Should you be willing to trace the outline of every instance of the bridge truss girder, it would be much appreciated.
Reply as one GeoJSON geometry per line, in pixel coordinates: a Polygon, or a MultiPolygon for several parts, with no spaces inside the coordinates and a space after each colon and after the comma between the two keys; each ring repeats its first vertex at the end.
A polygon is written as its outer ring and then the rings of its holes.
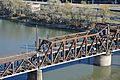
{"type": "Polygon", "coordinates": [[[0,62],[0,79],[1,79],[17,75],[24,73],[25,73],[40,69],[42,67],[43,67],[59,63],[76,59],[80,59],[81,58],[99,54],[105,52],[106,55],[109,55],[112,50],[120,49],[120,30],[118,29],[111,29],[111,26],[107,24],[96,24],[95,29],[96,27],[98,31],[99,32],[94,32],[94,33],[90,31],[86,32],[82,32],[73,34],[65,35],[67,36],[62,36],[58,37],[50,38],[46,40],[39,39],[39,47],[34,55],[19,59],[11,60],[0,62]],[[105,27],[101,29],[98,29],[100,27],[105,27]]]}

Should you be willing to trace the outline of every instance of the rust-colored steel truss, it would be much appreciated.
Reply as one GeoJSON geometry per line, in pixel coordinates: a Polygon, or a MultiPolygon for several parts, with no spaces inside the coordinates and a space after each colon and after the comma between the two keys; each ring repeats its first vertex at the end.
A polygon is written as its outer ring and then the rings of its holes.
{"type": "MultiPolygon", "coordinates": [[[[10,56],[2,57],[0,59],[0,79],[9,77],[25,73],[40,69],[42,67],[43,67],[59,63],[76,59],[79,59],[85,57],[87,58],[89,56],[97,55],[104,52],[107,55],[111,54],[111,51],[114,50],[120,49],[120,30],[118,29],[114,29],[114,27],[113,27],[108,24],[99,23],[95,25],[94,29],[91,30],[86,32],[81,32],[67,35],[63,36],[55,37],[51,38],[44,40],[46,39],[39,39],[39,46],[37,50],[32,52],[26,53],[18,54],[10,56]]],[[[116,27],[119,28],[119,26],[116,27]]]]}

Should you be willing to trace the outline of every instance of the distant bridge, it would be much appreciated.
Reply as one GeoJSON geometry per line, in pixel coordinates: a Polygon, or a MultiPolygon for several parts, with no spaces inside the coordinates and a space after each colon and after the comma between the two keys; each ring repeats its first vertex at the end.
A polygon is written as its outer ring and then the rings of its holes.
{"type": "Polygon", "coordinates": [[[53,66],[69,62],[86,58],[102,55],[110,55],[113,50],[119,50],[120,48],[120,25],[113,25],[102,23],[98,23],[93,27],[95,28],[88,31],[71,34],[55,37],[47,39],[39,39],[39,43],[37,48],[36,51],[29,52],[12,55],[1,57],[0,58],[0,79],[2,79],[18,75],[30,72],[35,71],[52,66],[53,66]]]}

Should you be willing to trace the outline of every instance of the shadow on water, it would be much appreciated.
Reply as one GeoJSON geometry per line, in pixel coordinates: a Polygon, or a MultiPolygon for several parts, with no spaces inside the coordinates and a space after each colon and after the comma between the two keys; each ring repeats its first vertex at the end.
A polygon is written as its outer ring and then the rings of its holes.
{"type": "Polygon", "coordinates": [[[51,67],[50,67],[43,69],[43,72],[46,72],[59,69],[67,67],[74,65],[82,64],[85,65],[93,65],[94,58],[88,58],[86,59],[78,60],[66,63],[58,65],[51,67]]]}
{"type": "Polygon", "coordinates": [[[120,64],[112,64],[112,66],[120,67],[120,64]]]}
{"type": "MultiPolygon", "coordinates": [[[[112,62],[112,66],[108,67],[104,67],[94,66],[93,64],[94,58],[85,59],[83,60],[73,61],[73,62],[62,65],[57,66],[44,69],[43,72],[43,80],[119,80],[120,78],[120,61],[119,63],[120,59],[120,56],[113,55],[112,58],[113,59],[112,62]]],[[[12,78],[6,79],[4,80],[27,80],[27,74],[19,76],[17,76],[12,78]]]]}
{"type": "Polygon", "coordinates": [[[43,70],[46,72],[43,73],[44,77],[43,76],[44,80],[119,80],[120,78],[120,61],[119,63],[120,59],[120,56],[117,56],[120,54],[118,51],[116,54],[112,56],[112,66],[106,67],[95,66],[93,65],[94,59],[95,58],[91,58],[77,61],[69,63],[69,65],[67,62],[67,65],[62,65],[62,67],[58,66],[60,67],[49,68],[45,70],[47,71],[43,70]]]}
{"type": "Polygon", "coordinates": [[[100,67],[91,65],[83,64],[75,64],[77,65],[73,65],[62,68],[56,70],[48,71],[50,72],[45,72],[43,73],[44,77],[43,75],[43,80],[107,80],[111,75],[111,67],[100,67]]]}

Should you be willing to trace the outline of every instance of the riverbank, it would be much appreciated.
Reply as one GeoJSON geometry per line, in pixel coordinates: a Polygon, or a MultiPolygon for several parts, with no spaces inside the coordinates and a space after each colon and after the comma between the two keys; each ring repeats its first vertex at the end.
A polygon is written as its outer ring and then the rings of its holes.
{"type": "MultiPolygon", "coordinates": [[[[35,6],[28,3],[22,3],[25,5],[22,10],[18,8],[17,10],[15,7],[14,12],[11,6],[10,9],[6,9],[8,8],[10,4],[7,5],[7,7],[3,1],[3,7],[1,7],[1,18],[4,19],[11,20],[9,21],[24,23],[26,25],[40,25],[45,26],[51,28],[57,28],[66,29],[75,30],[79,31],[89,29],[91,27],[91,23],[93,23],[92,18],[91,20],[90,16],[88,17],[89,14],[87,12],[89,11],[90,13],[89,9],[85,8],[78,7],[76,6],[71,5],[73,4],[67,3],[63,5],[58,1],[57,2],[55,1],[50,1],[49,4],[45,5],[40,4],[39,6],[39,10],[33,10],[33,6],[35,6]],[[10,12],[8,15],[8,11],[10,10],[10,12]],[[7,14],[7,18],[6,16],[7,14]]],[[[96,10],[91,10],[91,12],[93,12],[96,10]]],[[[35,9],[38,7],[34,7],[35,9]]]]}
{"type": "MultiPolygon", "coordinates": [[[[8,18],[4,17],[0,17],[0,19],[8,20],[12,22],[19,23],[21,23],[27,26],[28,26],[36,27],[36,25],[39,26],[37,27],[42,26],[52,29],[50,28],[54,29],[52,28],[57,29],[63,29],[70,30],[74,30],[78,32],[82,32],[90,29],[92,27],[88,26],[90,27],[81,26],[77,26],[71,25],[64,23],[49,23],[45,21],[40,21],[27,18],[22,19],[21,20],[19,16],[19,20],[17,16],[16,18],[14,17],[15,18],[10,18],[6,17],[8,18]]],[[[108,21],[110,22],[106,22],[112,25],[120,25],[120,24],[113,21],[108,21]],[[111,23],[112,22],[114,23],[111,23]]]]}
{"type": "Polygon", "coordinates": [[[63,29],[71,30],[80,31],[81,32],[87,30],[85,29],[89,29],[86,27],[82,27],[73,25],[65,24],[68,22],[64,23],[51,23],[44,21],[30,20],[32,19],[26,18],[23,20],[24,19],[20,20],[22,19],[12,18],[0,17],[0,19],[8,20],[12,22],[21,23],[27,26],[34,26],[38,25],[39,26],[43,26],[49,28],[63,29]]]}
{"type": "MultiPolygon", "coordinates": [[[[105,20],[109,20],[109,17],[107,16],[109,9],[108,10],[109,6],[108,5],[101,9],[104,9],[102,10],[95,9],[94,10],[93,5],[82,5],[80,6],[76,4],[75,5],[70,3],[61,4],[60,2],[50,2],[49,4],[45,5],[40,4],[41,5],[37,6],[38,4],[34,5],[34,4],[23,3],[26,4],[26,5],[22,11],[20,10],[22,9],[18,10],[15,9],[14,13],[7,14],[7,13],[9,10],[8,8],[7,11],[3,11],[7,8],[4,4],[5,9],[1,7],[2,13],[0,18],[12,21],[13,22],[18,22],[22,23],[26,25],[33,25],[33,26],[37,25],[44,26],[50,28],[66,29],[80,31],[84,31],[89,29],[95,26],[93,26],[93,25],[98,22],[104,22],[102,23],[108,22],[105,20]],[[33,10],[37,8],[38,10],[33,10]],[[27,9],[26,6],[29,6],[27,9]],[[4,15],[6,16],[1,16],[4,15]],[[97,13],[98,12],[100,13],[97,13]],[[105,14],[107,15],[104,15],[105,14]]],[[[103,5],[102,5],[103,7],[105,6],[103,5]]]]}

